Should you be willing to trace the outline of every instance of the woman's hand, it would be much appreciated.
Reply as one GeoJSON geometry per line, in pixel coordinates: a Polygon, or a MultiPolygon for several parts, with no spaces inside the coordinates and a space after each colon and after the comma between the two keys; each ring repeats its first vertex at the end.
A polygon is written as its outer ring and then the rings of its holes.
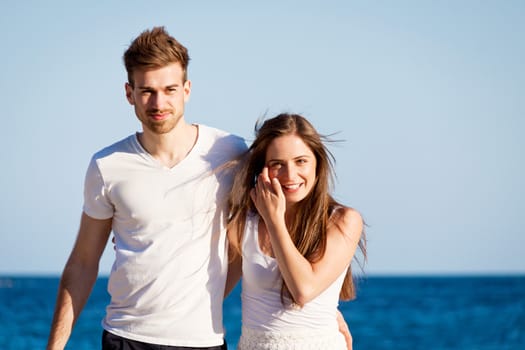
{"type": "Polygon", "coordinates": [[[280,218],[284,219],[284,215],[286,210],[286,200],[280,184],[277,178],[270,179],[267,167],[264,167],[261,173],[257,178],[255,186],[250,192],[250,196],[259,214],[268,226],[275,220],[280,218]]]}

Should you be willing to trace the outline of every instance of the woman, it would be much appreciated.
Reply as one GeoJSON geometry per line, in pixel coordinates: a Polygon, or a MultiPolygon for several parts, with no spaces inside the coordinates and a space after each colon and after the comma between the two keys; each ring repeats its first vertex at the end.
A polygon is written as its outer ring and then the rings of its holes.
{"type": "Polygon", "coordinates": [[[333,179],[332,156],[323,143],[323,138],[303,116],[289,114],[281,114],[256,126],[256,138],[247,153],[236,175],[230,199],[231,210],[228,228],[229,240],[237,254],[232,260],[229,282],[236,281],[242,272],[242,332],[238,346],[238,350],[263,349],[305,349],[328,350],[347,349],[343,335],[338,329],[337,318],[338,299],[351,299],[355,295],[350,266],[351,261],[358,245],[366,259],[362,217],[358,212],[339,203],[330,194],[330,185],[333,179]]]}

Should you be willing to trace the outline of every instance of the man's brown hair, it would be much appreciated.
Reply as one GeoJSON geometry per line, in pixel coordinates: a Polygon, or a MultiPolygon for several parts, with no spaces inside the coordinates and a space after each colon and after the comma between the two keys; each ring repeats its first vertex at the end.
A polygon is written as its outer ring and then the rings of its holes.
{"type": "Polygon", "coordinates": [[[133,40],[129,47],[124,54],[123,59],[127,72],[129,85],[134,86],[133,73],[136,69],[144,69],[144,70],[161,68],[174,63],[180,63],[184,73],[184,83],[187,79],[187,68],[190,60],[187,48],[180,43],[166,31],[164,27],[155,27],[150,30],[146,30],[133,40]]]}

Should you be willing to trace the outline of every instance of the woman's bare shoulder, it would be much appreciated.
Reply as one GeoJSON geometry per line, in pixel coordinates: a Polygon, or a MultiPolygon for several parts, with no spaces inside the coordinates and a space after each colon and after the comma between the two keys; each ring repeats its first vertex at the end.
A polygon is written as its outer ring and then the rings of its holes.
{"type": "Polygon", "coordinates": [[[360,237],[363,229],[363,219],[360,213],[355,208],[341,206],[336,209],[336,211],[332,217],[334,226],[338,228],[339,231],[346,235],[356,237],[360,237]]]}

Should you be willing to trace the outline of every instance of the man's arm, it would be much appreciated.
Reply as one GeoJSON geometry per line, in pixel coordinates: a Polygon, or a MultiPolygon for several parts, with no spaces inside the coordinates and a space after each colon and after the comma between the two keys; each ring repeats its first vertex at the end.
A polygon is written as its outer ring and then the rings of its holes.
{"type": "Polygon", "coordinates": [[[66,264],[60,281],[54,315],[49,336],[47,350],[58,349],[63,349],[68,341],[74,325],[90,294],[97,277],[98,273],[99,262],[109,237],[111,231],[112,219],[100,220],[94,219],[83,213],[77,238],[72,251],[66,264]]]}
{"type": "Polygon", "coordinates": [[[229,294],[235,287],[240,279],[242,274],[242,259],[237,248],[238,240],[237,233],[234,227],[229,228],[227,233],[228,239],[228,271],[225,289],[224,297],[226,298],[229,294]]]}
{"type": "Polygon", "coordinates": [[[337,310],[337,320],[339,328],[339,330],[343,335],[345,338],[346,343],[347,347],[347,350],[352,350],[353,343],[352,345],[353,340],[348,326],[340,310],[337,310]]]}

